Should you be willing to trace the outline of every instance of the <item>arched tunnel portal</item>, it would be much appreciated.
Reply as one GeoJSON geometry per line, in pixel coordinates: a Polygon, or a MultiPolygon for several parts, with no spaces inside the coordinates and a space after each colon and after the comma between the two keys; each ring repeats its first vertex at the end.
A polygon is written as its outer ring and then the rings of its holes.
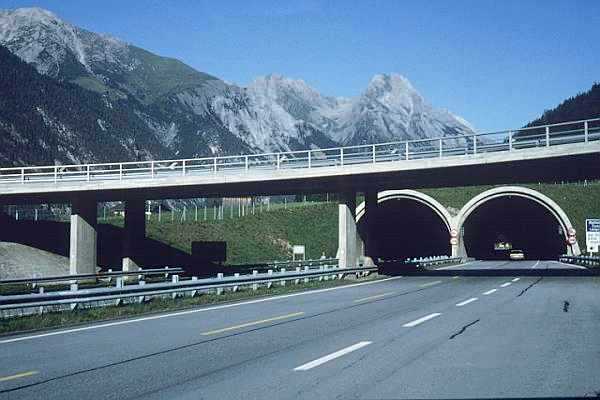
{"type": "Polygon", "coordinates": [[[500,187],[491,189],[476,196],[465,205],[456,218],[456,227],[468,256],[482,260],[507,259],[510,250],[522,250],[526,259],[545,260],[543,259],[555,260],[564,253],[579,254],[579,248],[575,238],[575,232],[567,215],[558,204],[540,192],[524,187],[500,187]],[[569,240],[573,241],[570,245],[569,240]]]}
{"type": "Polygon", "coordinates": [[[360,204],[357,209],[358,233],[364,242],[367,235],[373,235],[368,240],[374,245],[370,257],[385,260],[404,260],[408,258],[447,255],[452,254],[449,241],[450,217],[444,207],[432,198],[420,192],[409,190],[392,190],[378,193],[378,207],[374,210],[365,210],[365,203],[360,204]]]}

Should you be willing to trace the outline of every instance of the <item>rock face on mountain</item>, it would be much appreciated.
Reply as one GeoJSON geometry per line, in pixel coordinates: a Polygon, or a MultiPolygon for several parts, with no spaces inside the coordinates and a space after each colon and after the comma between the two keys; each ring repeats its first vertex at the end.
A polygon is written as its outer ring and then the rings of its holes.
{"type": "MultiPolygon", "coordinates": [[[[75,136],[82,135],[100,141],[111,136],[121,141],[123,150],[100,155],[74,149],[68,153],[57,151],[51,156],[31,158],[0,155],[3,163],[27,164],[42,159],[48,162],[80,162],[119,157],[155,158],[162,157],[190,157],[257,152],[282,151],[430,137],[455,136],[474,133],[468,123],[448,112],[432,108],[404,77],[395,74],[374,76],[362,94],[354,98],[339,98],[323,96],[304,82],[275,75],[258,78],[246,87],[237,86],[196,70],[177,60],[159,56],[109,36],[94,33],[67,23],[48,11],[36,7],[0,11],[0,44],[34,68],[43,78],[51,80],[75,97],[86,97],[104,106],[85,109],[96,126],[85,123],[77,124],[72,117],[56,115],[35,126],[48,137],[58,135],[56,126],[61,124],[75,136]],[[116,105],[127,114],[116,117],[116,105]]],[[[0,117],[0,129],[14,132],[20,130],[14,116],[5,111],[0,117]]],[[[21,99],[19,106],[33,113],[39,106],[35,99],[21,99]]],[[[11,62],[11,68],[20,68],[11,62]]],[[[0,79],[6,79],[3,70],[0,79]]],[[[56,98],[47,101],[62,101],[56,98]]]]}

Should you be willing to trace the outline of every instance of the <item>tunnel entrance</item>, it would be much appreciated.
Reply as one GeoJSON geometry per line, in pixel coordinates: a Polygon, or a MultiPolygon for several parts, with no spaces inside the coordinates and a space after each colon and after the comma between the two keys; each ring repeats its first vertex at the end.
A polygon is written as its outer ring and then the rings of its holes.
{"type": "Polygon", "coordinates": [[[553,214],[542,205],[530,199],[517,196],[506,196],[490,200],[479,206],[468,216],[464,224],[464,243],[468,255],[477,259],[486,260],[496,260],[509,259],[509,253],[510,249],[523,251],[526,259],[556,259],[566,251],[565,239],[559,222],[553,214]]]}
{"type": "Polygon", "coordinates": [[[363,239],[368,218],[374,218],[371,234],[374,235],[375,253],[377,257],[386,260],[403,260],[407,258],[422,257],[444,255],[450,255],[449,233],[446,225],[442,219],[430,206],[411,199],[399,198],[384,201],[378,204],[377,213],[367,212],[360,221],[358,228],[363,239]]]}

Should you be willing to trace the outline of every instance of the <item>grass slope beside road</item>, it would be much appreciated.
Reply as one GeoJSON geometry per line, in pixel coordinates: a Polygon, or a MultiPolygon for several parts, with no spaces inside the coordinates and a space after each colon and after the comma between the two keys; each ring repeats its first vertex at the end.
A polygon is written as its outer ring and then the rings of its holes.
{"type": "MultiPolygon", "coordinates": [[[[227,211],[223,220],[212,220],[212,208],[205,222],[202,215],[199,221],[194,221],[194,213],[188,209],[187,220],[182,222],[180,213],[176,214],[172,223],[170,213],[163,213],[160,223],[154,214],[147,223],[147,236],[165,243],[187,253],[191,253],[191,242],[196,241],[227,241],[227,264],[256,263],[272,260],[291,260],[291,245],[305,245],[308,259],[318,259],[324,251],[328,257],[335,257],[337,250],[338,221],[337,212],[337,203],[290,203],[286,208],[279,207],[253,215],[231,218],[227,211]]],[[[111,218],[108,222],[122,227],[122,218],[111,218]]]]}

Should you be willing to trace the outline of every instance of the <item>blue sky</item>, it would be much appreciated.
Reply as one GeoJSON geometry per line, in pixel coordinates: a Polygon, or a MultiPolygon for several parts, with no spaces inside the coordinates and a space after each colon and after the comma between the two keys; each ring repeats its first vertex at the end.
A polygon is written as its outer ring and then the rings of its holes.
{"type": "Polygon", "coordinates": [[[356,96],[363,90],[375,73],[397,72],[407,77],[426,99],[436,107],[446,108],[470,121],[479,131],[518,127],[567,98],[590,88],[594,81],[600,81],[600,0],[538,1],[515,0],[379,1],[220,1],[114,0],[92,1],[41,0],[36,1],[0,0],[0,8],[37,6],[49,9],[67,21],[93,31],[108,33],[141,47],[162,55],[175,57],[200,70],[245,86],[257,76],[275,73],[304,80],[323,94],[338,96],[356,96]]]}

